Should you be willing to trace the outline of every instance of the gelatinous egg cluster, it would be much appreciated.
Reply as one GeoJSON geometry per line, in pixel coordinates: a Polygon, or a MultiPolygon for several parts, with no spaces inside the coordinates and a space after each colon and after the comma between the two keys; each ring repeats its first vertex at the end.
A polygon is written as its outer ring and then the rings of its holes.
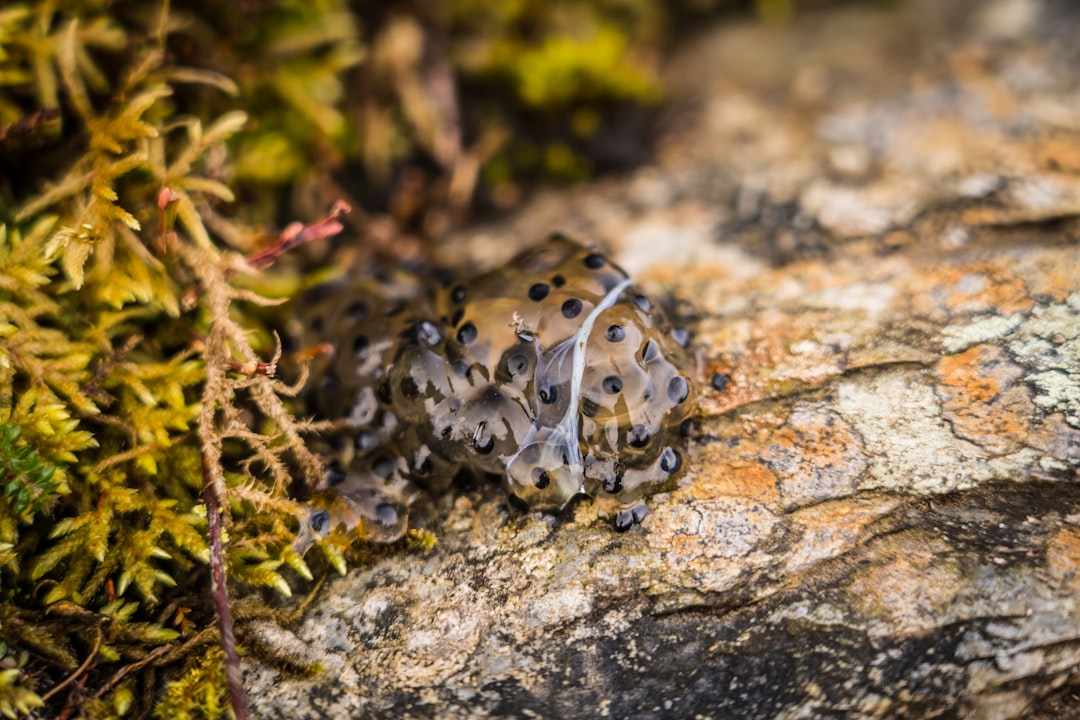
{"type": "Polygon", "coordinates": [[[624,530],[644,517],[643,497],[666,488],[685,469],[684,444],[680,430],[692,407],[686,355],[687,331],[670,327],[662,312],[609,259],[557,234],[503,266],[466,282],[433,287],[410,275],[363,277],[314,289],[299,319],[305,344],[332,342],[335,353],[314,363],[306,397],[313,414],[337,421],[336,457],[323,484],[335,501],[308,518],[316,535],[340,526],[376,540],[391,541],[405,532],[407,510],[419,489],[445,486],[461,468],[504,476],[507,490],[531,509],[558,510],[578,493],[593,496],[602,515],[613,517],[616,529],[624,530]]]}

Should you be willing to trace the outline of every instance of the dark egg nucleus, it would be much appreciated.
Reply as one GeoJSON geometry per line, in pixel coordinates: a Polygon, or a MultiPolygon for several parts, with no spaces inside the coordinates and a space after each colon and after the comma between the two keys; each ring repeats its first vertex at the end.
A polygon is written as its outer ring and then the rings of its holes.
{"type": "Polygon", "coordinates": [[[535,301],[540,301],[547,297],[550,291],[550,286],[545,283],[535,283],[529,288],[528,295],[529,299],[535,301]]]}

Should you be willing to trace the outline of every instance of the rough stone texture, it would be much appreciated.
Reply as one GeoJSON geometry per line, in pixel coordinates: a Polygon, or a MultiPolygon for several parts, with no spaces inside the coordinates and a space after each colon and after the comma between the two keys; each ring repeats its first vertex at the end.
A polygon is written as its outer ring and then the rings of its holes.
{"type": "Polygon", "coordinates": [[[450,257],[483,257],[493,265],[552,228],[596,241],[654,290],[667,291],[696,322],[701,409],[690,478],[675,491],[654,501],[643,526],[618,536],[580,504],[557,517],[513,514],[495,483],[478,483],[437,500],[437,547],[426,556],[402,550],[330,584],[292,634],[262,627],[259,642],[300,663],[321,662],[323,673],[303,678],[249,656],[244,675],[256,716],[270,718],[411,717],[878,717],[1063,718],[1080,716],[1080,153],[1080,9],[1075,2],[928,2],[880,11],[852,8],[800,20],[791,27],[731,26],[705,34],[681,52],[670,68],[678,103],[657,162],[629,176],[539,198],[511,219],[458,236],[441,249],[450,257]]]}

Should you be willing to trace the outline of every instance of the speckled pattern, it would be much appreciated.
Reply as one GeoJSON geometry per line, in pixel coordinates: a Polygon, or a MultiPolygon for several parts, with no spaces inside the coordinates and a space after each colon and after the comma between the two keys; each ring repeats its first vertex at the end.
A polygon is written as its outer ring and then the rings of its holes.
{"type": "Polygon", "coordinates": [[[341,435],[333,440],[338,454],[319,490],[327,491],[307,523],[317,535],[341,528],[381,542],[399,538],[407,526],[407,511],[419,488],[440,489],[462,468],[504,476],[508,491],[531,509],[558,510],[579,493],[594,497],[600,516],[613,518],[615,529],[625,530],[645,517],[644,497],[668,487],[685,470],[685,444],[680,431],[692,408],[685,329],[671,326],[659,307],[635,286],[624,271],[604,256],[557,234],[499,268],[468,281],[427,284],[406,273],[357,277],[311,291],[299,314],[304,344],[331,342],[335,353],[316,362],[306,399],[317,416],[339,420],[341,435]]]}

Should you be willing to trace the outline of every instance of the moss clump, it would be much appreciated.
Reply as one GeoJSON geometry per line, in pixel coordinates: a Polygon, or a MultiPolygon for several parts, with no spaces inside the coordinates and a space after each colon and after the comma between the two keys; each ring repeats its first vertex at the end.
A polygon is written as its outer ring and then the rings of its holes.
{"type": "MultiPolygon", "coordinates": [[[[13,170],[0,198],[0,632],[0,713],[22,712],[46,702],[98,717],[122,716],[134,708],[138,682],[152,676],[140,670],[176,663],[213,628],[204,567],[208,556],[204,483],[225,501],[228,575],[238,585],[291,593],[284,569],[311,578],[307,565],[290,548],[297,506],[286,494],[294,469],[316,474],[320,465],[299,440],[302,427],[287,413],[281,397],[290,390],[266,375],[243,376],[230,369],[259,357],[236,313],[238,304],[271,302],[233,280],[259,233],[219,213],[232,198],[229,141],[249,120],[237,109],[212,110],[237,89],[226,77],[176,63],[171,46],[192,29],[183,12],[121,15],[123,9],[88,3],[67,8],[45,4],[9,6],[0,14],[3,152],[13,170]]],[[[223,680],[209,667],[201,694],[209,717],[223,680]]]]}

